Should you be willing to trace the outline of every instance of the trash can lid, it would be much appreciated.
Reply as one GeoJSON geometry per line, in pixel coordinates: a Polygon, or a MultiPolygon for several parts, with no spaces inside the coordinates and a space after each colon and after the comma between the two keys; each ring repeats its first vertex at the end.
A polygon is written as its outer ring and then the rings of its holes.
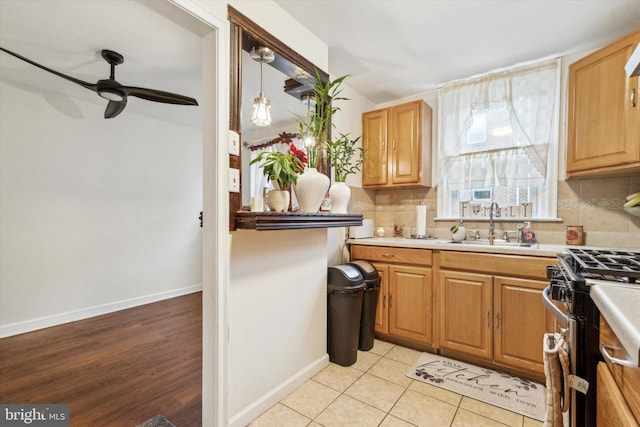
{"type": "Polygon", "coordinates": [[[349,265],[340,265],[336,266],[328,267],[327,288],[331,291],[352,291],[356,292],[364,289],[363,276],[357,269],[349,265]]]}
{"type": "Polygon", "coordinates": [[[379,277],[378,272],[376,268],[373,264],[368,261],[364,260],[356,260],[346,264],[353,266],[360,271],[363,276],[365,280],[370,279],[375,279],[379,277]]]}

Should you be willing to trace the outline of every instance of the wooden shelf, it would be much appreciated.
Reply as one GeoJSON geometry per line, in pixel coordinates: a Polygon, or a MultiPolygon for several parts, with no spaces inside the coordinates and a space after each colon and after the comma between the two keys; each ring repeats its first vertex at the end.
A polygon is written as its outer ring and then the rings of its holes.
{"type": "Polygon", "coordinates": [[[247,229],[263,231],[266,230],[277,230],[300,229],[340,227],[357,226],[362,225],[363,215],[359,214],[342,214],[320,213],[288,212],[281,213],[271,212],[243,212],[236,212],[235,219],[235,225],[236,229],[247,229]]]}

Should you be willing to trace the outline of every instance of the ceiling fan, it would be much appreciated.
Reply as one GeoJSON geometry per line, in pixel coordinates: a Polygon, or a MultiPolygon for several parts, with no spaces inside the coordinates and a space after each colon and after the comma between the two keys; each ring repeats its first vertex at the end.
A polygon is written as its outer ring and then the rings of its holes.
{"type": "Polygon", "coordinates": [[[98,80],[96,83],[89,83],[61,73],[33,61],[7,49],[0,47],[1,50],[13,56],[60,77],[70,81],[95,92],[100,96],[109,101],[104,114],[105,119],[113,118],[120,114],[126,106],[128,96],[132,96],[151,101],[173,104],[186,105],[198,105],[197,101],[193,98],[168,92],[152,89],[128,86],[124,86],[115,80],[115,66],[124,63],[124,57],[116,52],[109,50],[102,50],[101,55],[104,60],[110,64],[110,78],[98,80]]]}

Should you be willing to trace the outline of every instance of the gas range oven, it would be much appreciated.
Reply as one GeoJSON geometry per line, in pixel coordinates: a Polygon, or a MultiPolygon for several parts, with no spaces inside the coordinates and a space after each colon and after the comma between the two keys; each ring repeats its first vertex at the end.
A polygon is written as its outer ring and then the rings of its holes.
{"type": "Polygon", "coordinates": [[[571,427],[596,427],[596,375],[597,365],[602,359],[599,349],[599,311],[589,295],[590,286],[594,284],[607,285],[640,286],[640,252],[636,251],[567,248],[558,255],[558,266],[547,266],[547,274],[550,284],[543,292],[545,306],[554,316],[562,328],[567,330],[571,374],[587,381],[589,385],[586,394],[571,388],[571,402],[569,418],[571,427]]]}

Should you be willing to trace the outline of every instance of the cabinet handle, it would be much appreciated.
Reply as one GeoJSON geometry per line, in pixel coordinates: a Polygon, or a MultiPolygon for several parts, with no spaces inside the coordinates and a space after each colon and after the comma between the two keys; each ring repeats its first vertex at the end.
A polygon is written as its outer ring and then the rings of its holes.
{"type": "Polygon", "coordinates": [[[392,295],[389,295],[389,309],[391,309],[392,305],[392,295]]]}
{"type": "Polygon", "coordinates": [[[486,327],[490,328],[491,326],[491,316],[489,310],[487,313],[487,322],[488,326],[486,327]]]}
{"type": "Polygon", "coordinates": [[[499,327],[499,313],[496,313],[496,329],[500,328],[499,327]]]}
{"type": "Polygon", "coordinates": [[[382,143],[382,150],[383,152],[386,148],[386,141],[383,140],[382,143]]]}
{"type": "Polygon", "coordinates": [[[631,105],[632,107],[636,107],[636,90],[634,87],[631,92],[631,105]]]}
{"type": "Polygon", "coordinates": [[[393,253],[383,253],[382,256],[386,258],[392,258],[396,255],[393,253]]]}
{"type": "Polygon", "coordinates": [[[607,350],[624,350],[619,348],[604,344],[601,344],[601,351],[606,359],[612,363],[617,365],[629,367],[633,367],[637,366],[630,360],[621,359],[614,357],[607,350]]]}
{"type": "Polygon", "coordinates": [[[393,147],[392,145],[393,150],[396,150],[396,141],[394,138],[393,143],[393,147]]]}
{"type": "Polygon", "coordinates": [[[387,308],[386,307],[386,297],[387,299],[386,295],[384,296],[383,297],[383,309],[387,308]]]}

